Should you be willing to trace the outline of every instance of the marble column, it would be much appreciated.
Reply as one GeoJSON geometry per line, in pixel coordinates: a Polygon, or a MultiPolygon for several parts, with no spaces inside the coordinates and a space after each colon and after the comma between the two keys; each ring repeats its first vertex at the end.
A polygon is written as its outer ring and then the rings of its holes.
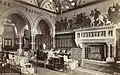
{"type": "Polygon", "coordinates": [[[52,43],[51,48],[55,48],[55,33],[52,33],[50,34],[51,38],[51,45],[52,43]]]}
{"type": "MultiPolygon", "coordinates": [[[[4,30],[4,25],[1,25],[0,27],[0,51],[2,51],[2,43],[3,45],[2,38],[4,37],[2,37],[4,30]]],[[[4,23],[4,19],[3,19],[1,20],[0,21],[0,25],[2,20],[3,24],[4,23]]]]}
{"type": "Polygon", "coordinates": [[[108,44],[108,55],[106,59],[106,60],[108,63],[112,63],[116,60],[113,59],[115,58],[113,57],[112,56],[111,53],[112,55],[111,51],[112,53],[111,49],[112,51],[111,46],[112,45],[108,44]]]}
{"type": "Polygon", "coordinates": [[[34,50],[35,50],[35,34],[32,34],[31,37],[31,49],[34,50]]]}
{"type": "Polygon", "coordinates": [[[0,53],[2,50],[2,37],[0,37],[0,53]]]}
{"type": "Polygon", "coordinates": [[[111,49],[110,44],[106,45],[108,46],[108,57],[111,57],[111,49]]]}
{"type": "Polygon", "coordinates": [[[55,48],[55,37],[52,38],[53,42],[52,40],[53,44],[52,47],[55,48]]]}
{"type": "Polygon", "coordinates": [[[112,55],[115,59],[116,57],[116,45],[112,45],[112,51],[113,51],[112,55]]]}
{"type": "Polygon", "coordinates": [[[85,49],[86,45],[84,44],[81,45],[82,50],[81,54],[82,52],[81,57],[82,61],[81,62],[81,66],[85,65],[84,64],[85,54],[85,49]]]}
{"type": "Polygon", "coordinates": [[[23,55],[24,52],[22,48],[22,35],[21,34],[17,35],[19,36],[18,40],[19,38],[19,44],[18,42],[19,46],[19,50],[18,48],[17,52],[19,56],[23,55]]]}
{"type": "Polygon", "coordinates": [[[114,52],[114,58],[116,58],[116,46],[115,45],[113,46],[114,52]]]}
{"type": "Polygon", "coordinates": [[[82,58],[85,59],[85,49],[86,45],[82,44],[82,58]]]}

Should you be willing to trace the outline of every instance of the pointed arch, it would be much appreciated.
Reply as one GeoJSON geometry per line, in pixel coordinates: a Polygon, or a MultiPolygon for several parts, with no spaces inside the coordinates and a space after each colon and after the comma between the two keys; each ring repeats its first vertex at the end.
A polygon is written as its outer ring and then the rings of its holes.
{"type": "Polygon", "coordinates": [[[39,16],[36,20],[35,19],[34,26],[33,30],[34,28],[33,32],[37,27],[37,26],[41,20],[45,21],[48,25],[50,28],[50,35],[55,36],[55,24],[54,23],[49,17],[45,16],[39,16]]]}
{"type": "Polygon", "coordinates": [[[2,23],[6,22],[3,20],[10,15],[13,14],[18,14],[19,15],[25,20],[26,20],[26,18],[29,23],[29,29],[31,29],[32,24],[33,26],[33,21],[31,17],[24,9],[25,8],[19,7],[12,7],[10,8],[9,8],[3,11],[0,15],[0,24],[1,26],[0,27],[3,27],[4,24],[2,23]]]}

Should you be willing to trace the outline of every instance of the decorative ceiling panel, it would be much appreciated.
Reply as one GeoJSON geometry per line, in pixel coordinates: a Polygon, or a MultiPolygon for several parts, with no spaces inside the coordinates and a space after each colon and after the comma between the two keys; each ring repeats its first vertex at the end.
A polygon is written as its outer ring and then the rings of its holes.
{"type": "MultiPolygon", "coordinates": [[[[37,6],[38,6],[45,9],[55,12],[59,12],[66,11],[70,9],[73,9],[79,6],[89,3],[96,1],[103,1],[101,0],[36,0],[37,4],[37,6]]],[[[32,0],[30,1],[33,2],[32,0]]],[[[27,1],[29,0],[25,0],[27,1]]],[[[106,0],[104,0],[104,1],[105,1],[106,0]]]]}

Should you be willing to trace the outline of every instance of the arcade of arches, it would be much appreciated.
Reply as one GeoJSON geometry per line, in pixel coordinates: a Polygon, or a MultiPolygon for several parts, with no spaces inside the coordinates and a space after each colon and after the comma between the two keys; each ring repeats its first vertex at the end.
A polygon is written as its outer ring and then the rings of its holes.
{"type": "MultiPolygon", "coordinates": [[[[86,59],[89,60],[103,61],[112,62],[119,61],[120,59],[120,52],[119,48],[120,42],[116,41],[119,40],[120,36],[119,32],[120,28],[119,21],[120,16],[118,17],[117,18],[117,22],[113,22],[109,19],[108,15],[110,16],[107,11],[109,7],[113,5],[113,1],[111,0],[107,0],[99,2],[101,3],[97,2],[98,3],[94,4],[96,2],[89,3],[88,6],[84,5],[78,8],[73,9],[62,13],[61,14],[50,11],[25,2],[20,0],[2,0],[0,3],[0,51],[4,50],[7,51],[17,51],[18,55],[23,55],[24,52],[29,50],[33,51],[37,50],[42,49],[42,45],[45,44],[46,46],[46,50],[55,49],[67,49],[78,48],[78,50],[82,50],[80,51],[82,52],[77,54],[81,54],[81,58],[86,61],[86,59]],[[95,17],[94,16],[90,16],[89,12],[89,11],[93,10],[99,12],[99,19],[94,19],[95,17]],[[106,5],[104,9],[100,7],[101,4],[106,5]]],[[[115,10],[111,10],[114,14],[115,16],[116,14],[115,7],[111,7],[115,10]]],[[[95,1],[97,0],[92,0],[95,1]]]]}
{"type": "Polygon", "coordinates": [[[2,49],[5,50],[10,50],[8,49],[15,51],[16,49],[16,52],[18,48],[19,51],[22,51],[22,48],[28,48],[29,49],[30,40],[29,42],[30,38],[31,34],[30,36],[31,32],[29,31],[31,30],[30,25],[27,19],[23,17],[16,13],[12,13],[14,14],[11,14],[4,18],[3,26],[2,41],[3,45],[2,43],[2,49]]]}
{"type": "Polygon", "coordinates": [[[19,15],[19,13],[15,13],[11,14],[7,16],[4,18],[4,22],[2,23],[3,25],[2,42],[2,49],[6,51],[17,51],[17,49],[20,56],[24,51],[27,51],[31,49],[35,49],[35,38],[37,43],[38,41],[39,45],[36,44],[37,47],[40,47],[38,46],[43,44],[41,43],[45,43],[47,45],[47,49],[49,49],[53,47],[54,46],[49,46],[48,48],[49,43],[50,45],[52,41],[51,41],[53,36],[52,37],[50,33],[53,33],[50,30],[50,28],[47,23],[43,20],[41,20],[38,24],[36,29],[31,29],[30,23],[29,22],[27,18],[23,15],[21,15],[23,16],[19,15]],[[34,34],[30,31],[35,31],[34,34]],[[35,37],[36,34],[36,39],[35,37]],[[49,40],[50,42],[48,42],[49,40]],[[40,40],[42,41],[39,41],[40,40]]]}

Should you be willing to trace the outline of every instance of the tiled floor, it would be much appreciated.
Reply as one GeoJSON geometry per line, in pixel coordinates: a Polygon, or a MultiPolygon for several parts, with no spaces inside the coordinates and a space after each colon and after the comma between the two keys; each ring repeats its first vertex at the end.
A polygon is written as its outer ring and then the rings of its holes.
{"type": "MultiPolygon", "coordinates": [[[[38,75],[109,75],[111,74],[108,74],[97,71],[92,70],[84,69],[80,67],[75,70],[76,71],[63,72],[56,71],[49,69],[38,66],[37,67],[36,69],[35,63],[33,66],[35,69],[35,73],[37,69],[37,74],[38,75]]],[[[116,73],[114,73],[112,74],[111,75],[120,75],[120,74],[116,73]]],[[[36,73],[34,74],[36,75],[36,73]]]]}
{"type": "MultiPolygon", "coordinates": [[[[80,67],[73,71],[65,72],[54,71],[46,68],[38,67],[37,68],[37,74],[40,75],[111,75],[109,74],[108,74],[96,71],[86,69],[80,68],[80,67]]],[[[34,66],[35,70],[36,72],[36,66],[34,66]]],[[[118,75],[117,73],[116,75],[118,75]]]]}

